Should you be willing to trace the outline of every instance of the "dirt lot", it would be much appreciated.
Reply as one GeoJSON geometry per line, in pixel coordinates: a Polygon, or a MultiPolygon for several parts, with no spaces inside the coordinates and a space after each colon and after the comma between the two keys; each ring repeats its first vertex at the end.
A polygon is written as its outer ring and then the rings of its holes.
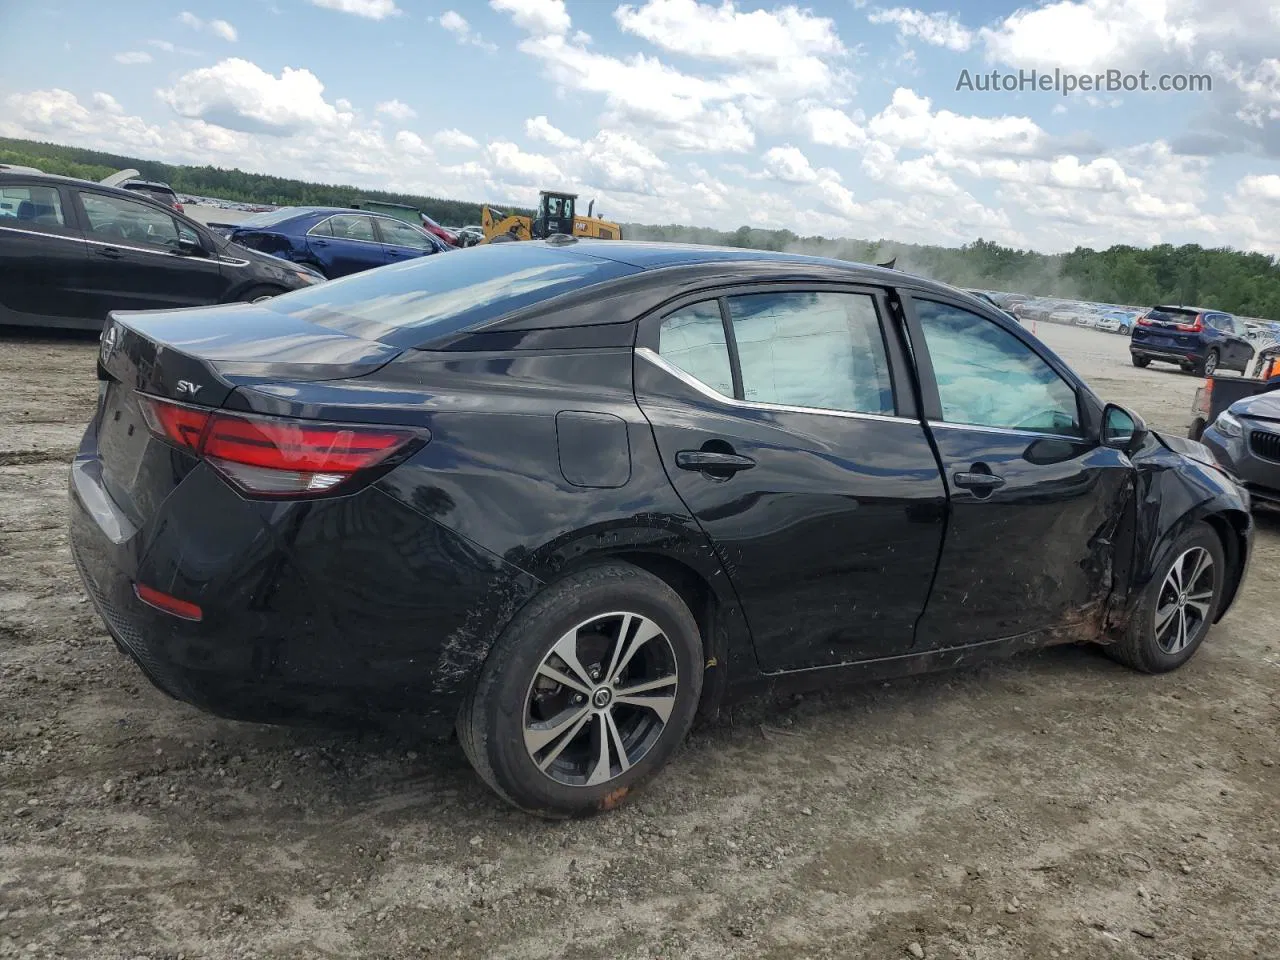
{"type": "MultiPolygon", "coordinates": [[[[548,826],[506,809],[477,783],[455,746],[242,725],[209,718],[156,692],[110,642],[80,591],[64,535],[65,466],[94,401],[93,340],[22,340],[0,336],[0,956],[111,958],[349,957],[690,958],[1203,958],[1280,957],[1280,631],[1280,523],[1261,519],[1253,570],[1241,601],[1189,667],[1159,679],[1125,671],[1089,648],[1063,648],[1000,665],[770,705],[754,703],[694,737],[665,774],[625,810],[587,822],[548,826]]],[[[1196,381],[1169,368],[1131,369],[1122,337],[1044,326],[1040,332],[1108,397],[1129,403],[1160,427],[1183,430],[1196,381]]]]}

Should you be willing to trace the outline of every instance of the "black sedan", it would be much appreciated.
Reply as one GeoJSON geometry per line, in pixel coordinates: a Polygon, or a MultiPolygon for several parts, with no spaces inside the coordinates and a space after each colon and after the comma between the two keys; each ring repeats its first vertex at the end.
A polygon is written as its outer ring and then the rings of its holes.
{"type": "Polygon", "coordinates": [[[0,325],[101,329],[110,310],[164,309],[262,299],[322,282],[325,278],[313,270],[236,245],[153,198],[134,191],[45,174],[0,172],[0,325]]]}
{"type": "Polygon", "coordinates": [[[1235,598],[1251,552],[1249,498],[1199,444],[1150,432],[1135,415],[1101,401],[1056,355],[990,304],[935,282],[843,262],[734,249],[565,239],[481,247],[380,269],[255,304],[176,313],[117,314],[102,338],[100,405],[71,469],[71,543],[87,589],[111,634],[162,690],[220,715],[250,719],[423,718],[438,730],[454,729],[478,773],[501,795],[527,811],[558,817],[611,808],[668,760],[698,715],[763,684],[828,685],[845,676],[891,676],[1057,643],[1098,641],[1118,660],[1147,673],[1172,670],[1188,660],[1235,598]]]}

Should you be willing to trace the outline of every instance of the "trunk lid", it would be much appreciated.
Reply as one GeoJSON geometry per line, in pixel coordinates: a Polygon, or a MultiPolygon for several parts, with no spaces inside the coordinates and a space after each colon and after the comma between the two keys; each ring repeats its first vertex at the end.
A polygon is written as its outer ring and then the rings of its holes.
{"type": "Polygon", "coordinates": [[[200,407],[221,408],[238,386],[280,380],[300,382],[356,378],[379,368],[403,351],[397,348],[312,324],[251,303],[184,310],[111,313],[102,335],[98,363],[99,391],[97,439],[103,482],[112,497],[139,526],[151,517],[162,501],[197,463],[195,457],[152,435],[141,408],[138,394],[148,394],[200,407]]]}

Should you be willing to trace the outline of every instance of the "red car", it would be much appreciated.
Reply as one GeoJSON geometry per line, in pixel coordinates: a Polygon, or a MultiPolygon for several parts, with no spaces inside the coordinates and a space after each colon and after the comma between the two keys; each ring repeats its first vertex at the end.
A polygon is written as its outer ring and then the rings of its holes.
{"type": "Polygon", "coordinates": [[[441,226],[424,213],[419,213],[422,223],[422,227],[430,233],[452,246],[457,246],[457,235],[441,226]]]}

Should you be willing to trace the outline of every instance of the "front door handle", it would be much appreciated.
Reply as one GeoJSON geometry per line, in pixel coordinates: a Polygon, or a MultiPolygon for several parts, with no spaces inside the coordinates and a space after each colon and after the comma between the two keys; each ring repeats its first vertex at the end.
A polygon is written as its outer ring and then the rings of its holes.
{"type": "Polygon", "coordinates": [[[731,453],[709,450],[686,450],[677,452],[675,459],[677,467],[687,470],[708,472],[713,475],[729,475],[756,466],[755,461],[748,457],[731,453]]]}
{"type": "Polygon", "coordinates": [[[953,475],[953,482],[956,487],[973,490],[979,493],[988,493],[1004,485],[1005,479],[987,472],[958,472],[953,475]]]}
{"type": "Polygon", "coordinates": [[[97,250],[99,255],[109,259],[121,259],[124,255],[122,251],[113,247],[102,247],[97,250]]]}

